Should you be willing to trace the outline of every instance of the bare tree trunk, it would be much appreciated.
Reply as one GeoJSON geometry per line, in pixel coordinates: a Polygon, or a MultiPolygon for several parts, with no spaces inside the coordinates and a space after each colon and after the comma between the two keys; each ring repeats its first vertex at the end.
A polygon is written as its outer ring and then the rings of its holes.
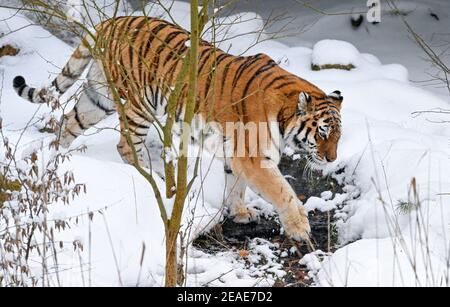
{"type": "MultiPolygon", "coordinates": [[[[178,268],[177,245],[178,234],[180,229],[182,214],[188,190],[188,182],[187,178],[188,172],[188,160],[185,154],[189,145],[190,135],[190,131],[183,131],[183,134],[180,146],[180,155],[178,163],[177,182],[177,187],[174,206],[170,220],[168,224],[168,231],[166,237],[166,287],[176,287],[177,283],[178,268]]],[[[197,101],[198,51],[200,32],[199,25],[198,0],[191,0],[191,30],[189,60],[189,90],[184,119],[184,123],[189,124],[191,123],[194,115],[195,105],[197,101]]]]}

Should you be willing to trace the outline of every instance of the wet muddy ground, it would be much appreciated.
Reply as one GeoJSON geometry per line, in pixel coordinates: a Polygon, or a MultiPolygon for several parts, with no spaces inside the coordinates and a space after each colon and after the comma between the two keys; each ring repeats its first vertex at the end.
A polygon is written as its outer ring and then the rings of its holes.
{"type": "MultiPolygon", "coordinates": [[[[306,254],[319,249],[325,252],[333,252],[337,247],[337,234],[334,225],[334,211],[326,212],[313,211],[309,213],[312,247],[308,244],[295,243],[280,233],[280,224],[276,218],[268,220],[263,218],[257,223],[252,223],[244,225],[235,223],[227,218],[208,233],[194,240],[194,246],[208,253],[215,253],[230,250],[242,251],[246,249],[250,240],[254,238],[262,238],[278,244],[281,251],[286,251],[295,245],[298,249],[298,253],[290,254],[283,258],[283,267],[287,274],[281,279],[276,282],[274,286],[282,287],[286,286],[293,287],[311,286],[311,281],[308,277],[306,267],[299,264],[299,260],[306,254]]],[[[323,176],[320,172],[316,171],[305,173],[304,162],[300,161],[293,161],[285,156],[280,164],[280,169],[294,189],[301,200],[305,201],[312,196],[320,197],[321,193],[330,190],[333,194],[342,193],[342,187],[332,178],[323,176]]]]}

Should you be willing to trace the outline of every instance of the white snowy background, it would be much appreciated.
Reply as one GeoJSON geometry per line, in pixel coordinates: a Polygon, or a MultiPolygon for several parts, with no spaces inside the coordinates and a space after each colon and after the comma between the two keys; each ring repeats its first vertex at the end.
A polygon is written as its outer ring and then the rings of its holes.
{"type": "MultiPolygon", "coordinates": [[[[257,39],[257,34],[239,35],[263,28],[263,21],[253,12],[242,14],[240,21],[225,33],[229,38],[220,47],[233,53],[250,55],[262,52],[274,58],[283,68],[312,82],[328,92],[339,89],[345,97],[342,112],[343,133],[339,148],[337,161],[327,166],[326,173],[344,167],[346,171],[338,179],[345,184],[345,194],[330,200],[327,192],[306,202],[307,209],[330,209],[348,199],[345,207],[337,213],[339,237],[342,247],[329,257],[319,257],[320,252],[308,255],[300,261],[311,269],[310,274],[317,286],[448,286],[450,275],[450,178],[450,124],[438,122],[445,119],[444,115],[432,114],[414,115],[417,111],[449,109],[449,93],[444,89],[416,82],[429,79],[430,65],[405,31],[397,16],[383,10],[381,23],[377,25],[365,24],[356,31],[351,29],[348,16],[321,16],[304,9],[298,11],[298,17],[307,27],[297,36],[261,42],[249,50],[248,46],[257,39]],[[399,209],[399,203],[410,200],[409,186],[412,178],[416,179],[421,206],[408,212],[399,209]],[[353,64],[356,68],[350,71],[337,70],[311,71],[311,62],[318,64],[353,64]]],[[[78,224],[71,223],[71,228],[56,233],[56,240],[66,242],[81,241],[85,248],[79,255],[69,243],[58,255],[60,285],[158,286],[163,284],[164,262],[164,232],[157,205],[149,185],[132,167],[123,163],[116,150],[119,135],[115,130],[92,130],[72,146],[87,145],[86,153],[75,155],[63,165],[63,170],[73,170],[77,182],[87,184],[87,193],[78,197],[69,205],[56,204],[50,208],[50,220],[67,219],[79,216],[78,224]],[[140,262],[144,242],[146,249],[142,268],[140,262]],[[92,221],[87,217],[90,211],[96,212],[92,221]]],[[[15,75],[24,75],[34,87],[48,83],[70,57],[73,49],[39,26],[32,25],[28,19],[12,10],[0,10],[0,41],[0,45],[11,44],[21,49],[19,56],[0,58],[1,99],[0,112],[5,132],[12,143],[19,141],[20,156],[51,142],[51,135],[39,133],[33,125],[20,133],[35,113],[45,114],[51,111],[45,106],[33,105],[17,97],[11,85],[15,75]]],[[[188,251],[187,268],[187,285],[234,286],[272,285],[282,274],[278,246],[256,238],[249,247],[251,266],[234,251],[210,255],[191,247],[188,251]],[[262,256],[269,261],[264,268],[257,265],[262,256]]],[[[222,165],[205,153],[202,162],[203,187],[199,182],[194,186],[185,215],[183,229],[191,231],[191,239],[219,222],[224,182],[222,165]]],[[[422,35],[439,43],[436,33],[444,33],[450,29],[450,5],[442,1],[400,1],[396,4],[409,13],[408,20],[420,30],[422,35]],[[440,21],[429,20],[430,8],[439,14],[440,21]]],[[[175,1],[171,12],[176,21],[185,28],[189,28],[189,4],[175,1]]],[[[331,11],[347,11],[356,1],[329,1],[324,9],[331,11]]],[[[248,203],[266,209],[268,204],[249,192],[248,203]]],[[[118,116],[114,115],[99,124],[97,128],[118,126],[118,116]]],[[[156,6],[149,6],[150,15],[165,15],[156,6]]],[[[51,283],[57,286],[56,277],[51,283]]]]}

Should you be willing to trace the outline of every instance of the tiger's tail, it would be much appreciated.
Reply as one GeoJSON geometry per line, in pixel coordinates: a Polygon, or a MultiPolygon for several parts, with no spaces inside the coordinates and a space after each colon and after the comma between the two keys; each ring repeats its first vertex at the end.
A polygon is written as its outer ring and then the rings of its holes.
{"type": "Polygon", "coordinates": [[[92,57],[86,40],[84,40],[75,51],[61,72],[53,81],[51,87],[39,89],[34,88],[27,85],[25,78],[21,76],[16,76],[13,81],[13,86],[18,95],[27,100],[33,103],[48,103],[54,99],[58,99],[60,95],[64,94],[81,76],[91,61],[92,57]]]}

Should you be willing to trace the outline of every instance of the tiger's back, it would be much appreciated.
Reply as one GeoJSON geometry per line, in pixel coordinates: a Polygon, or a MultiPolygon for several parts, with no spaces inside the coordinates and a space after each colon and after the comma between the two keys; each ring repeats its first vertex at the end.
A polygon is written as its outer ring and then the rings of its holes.
{"type": "MultiPolygon", "coordinates": [[[[184,59],[188,53],[189,32],[163,20],[144,17],[125,17],[105,22],[98,27],[97,45],[103,50],[102,63],[107,75],[109,74],[114,84],[119,90],[121,97],[142,108],[150,107],[155,114],[161,115],[167,104],[167,100],[173,90],[178,76],[182,68],[184,59]],[[150,105],[143,106],[144,102],[150,105]]],[[[285,96],[298,95],[302,90],[324,96],[323,92],[313,85],[283,70],[268,55],[260,54],[247,57],[231,55],[202,40],[199,47],[198,64],[198,82],[196,111],[210,120],[218,122],[248,121],[251,115],[260,114],[254,109],[262,107],[260,103],[247,103],[252,100],[261,98],[269,90],[285,96]]],[[[187,95],[187,79],[180,100],[178,110],[181,111],[187,95]]],[[[295,103],[289,107],[296,108],[295,103]]]]}

